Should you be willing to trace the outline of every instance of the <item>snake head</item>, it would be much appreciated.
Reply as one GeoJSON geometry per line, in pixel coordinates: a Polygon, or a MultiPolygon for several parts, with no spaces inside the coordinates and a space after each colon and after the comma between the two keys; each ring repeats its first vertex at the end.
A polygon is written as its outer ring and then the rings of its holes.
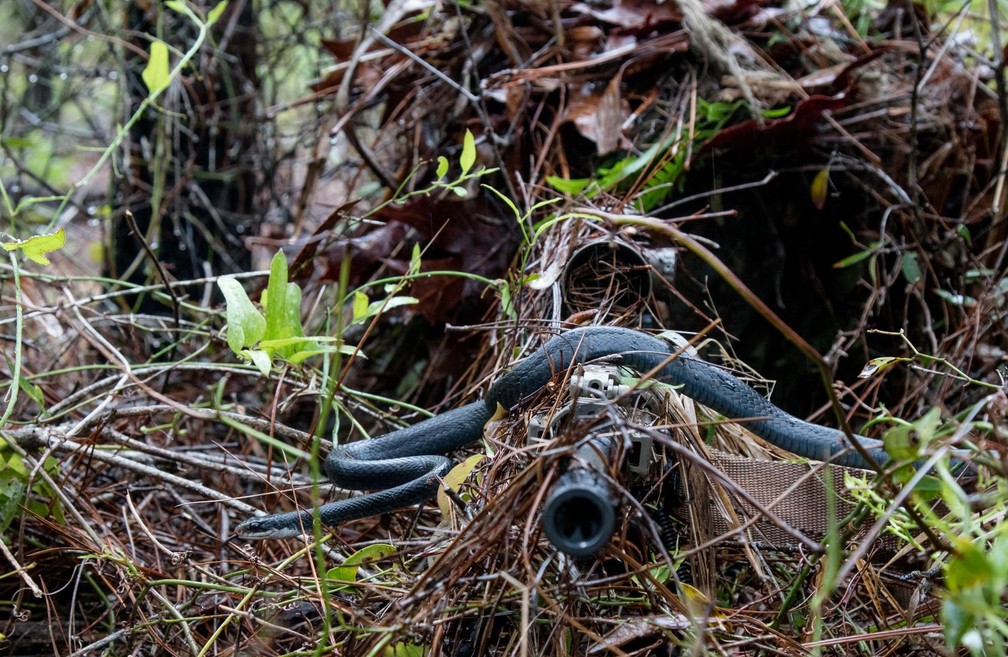
{"type": "Polygon", "coordinates": [[[302,529],[310,530],[312,526],[312,517],[309,511],[306,519],[302,517],[303,511],[278,514],[258,516],[244,520],[235,528],[236,537],[246,540],[257,540],[287,538],[299,536],[305,533],[302,529]]]}

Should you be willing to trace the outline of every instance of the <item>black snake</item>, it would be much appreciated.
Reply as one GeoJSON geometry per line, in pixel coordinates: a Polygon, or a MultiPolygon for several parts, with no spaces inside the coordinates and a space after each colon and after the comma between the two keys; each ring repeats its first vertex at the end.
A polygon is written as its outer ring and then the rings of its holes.
{"type": "MultiPolygon", "coordinates": [[[[236,527],[236,536],[246,539],[284,538],[298,535],[311,528],[316,511],[323,524],[333,528],[344,522],[390,511],[426,501],[436,494],[440,479],[453,465],[446,454],[481,438],[483,427],[499,404],[508,410],[573,364],[609,357],[621,365],[641,373],[654,372],[654,379],[678,386],[681,393],[730,419],[745,420],[746,428],[769,442],[796,455],[850,467],[869,468],[868,463],[851,446],[842,432],[798,419],[774,405],[742,381],[714,365],[681,354],[671,360],[673,351],[665,341],[635,330],[612,327],[577,328],[559,334],[505,374],[490,389],[484,401],[472,403],[380,437],[339,446],[326,457],[325,470],[332,483],[345,489],[378,491],[326,504],[319,508],[250,518],[236,527]]],[[[876,463],[884,463],[889,459],[878,440],[856,437],[876,463]]]]}

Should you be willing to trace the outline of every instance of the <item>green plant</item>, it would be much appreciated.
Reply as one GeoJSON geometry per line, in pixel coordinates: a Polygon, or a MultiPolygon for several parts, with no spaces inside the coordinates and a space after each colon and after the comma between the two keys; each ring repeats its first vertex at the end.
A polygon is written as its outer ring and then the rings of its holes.
{"type": "Polygon", "coordinates": [[[428,195],[440,190],[447,191],[461,197],[465,196],[469,193],[462,183],[486,176],[497,171],[497,168],[483,168],[473,171],[477,156],[475,138],[471,131],[466,130],[458,161],[459,174],[453,178],[446,179],[452,167],[448,159],[442,155],[437,158],[436,179],[426,187],[406,193],[402,192],[412,179],[413,174],[406,179],[392,199],[376,207],[368,214],[373,214],[388,204],[402,203],[413,197],[424,195],[428,195]]]}
{"type": "Polygon", "coordinates": [[[61,228],[52,233],[34,236],[24,240],[19,240],[12,238],[8,241],[1,241],[0,245],[6,251],[10,252],[19,250],[30,260],[42,265],[50,264],[47,254],[63,247],[65,243],[65,231],[61,228]]]}
{"type": "Polygon", "coordinates": [[[274,358],[298,365],[308,357],[336,350],[345,353],[354,353],[354,349],[342,345],[340,338],[306,337],[301,322],[301,289],[296,283],[288,282],[287,258],[279,251],[272,260],[267,288],[260,298],[265,315],[256,308],[236,278],[230,275],[222,276],[216,281],[226,301],[228,323],[226,333],[228,344],[235,354],[253,363],[264,376],[269,374],[274,358]],[[326,342],[336,343],[332,346],[320,346],[326,342]]]}
{"type": "MultiPolygon", "coordinates": [[[[865,482],[848,482],[848,490],[878,517],[887,519],[886,531],[918,549],[923,547],[917,539],[922,529],[948,543],[949,551],[933,553],[932,557],[944,575],[945,590],[942,596],[941,618],[947,645],[952,652],[963,647],[974,655],[1003,655],[1008,643],[1008,614],[1001,600],[1008,585],[1008,525],[1003,522],[1008,502],[1008,483],[1002,475],[988,481],[981,476],[977,493],[969,493],[958,483],[948,453],[934,453],[937,446],[996,431],[996,427],[989,422],[975,419],[982,409],[1002,393],[1000,387],[971,377],[944,358],[920,352],[903,333],[876,332],[901,337],[912,353],[909,357],[884,357],[873,359],[866,366],[861,376],[875,376],[897,365],[906,365],[926,373],[950,377],[969,385],[994,390],[989,398],[984,398],[959,415],[943,420],[939,409],[933,407],[913,423],[885,417],[893,426],[884,433],[885,450],[903,463],[933,464],[933,474],[923,475],[907,465],[893,473],[893,479],[906,487],[912,486],[903,508],[893,509],[893,502],[865,482]]],[[[976,448],[974,461],[992,464],[996,469],[999,459],[995,455],[976,448]]]]}
{"type": "MultiPolygon", "coordinates": [[[[373,543],[364,547],[347,557],[341,565],[329,568],[325,576],[334,583],[330,591],[348,588],[359,581],[361,567],[370,562],[387,559],[395,555],[398,551],[394,545],[383,543],[373,543]]],[[[382,575],[393,571],[381,570],[376,575],[382,575]]]]}
{"type": "MultiPolygon", "coordinates": [[[[53,517],[59,522],[63,522],[63,515],[56,496],[45,482],[36,480],[25,464],[21,456],[0,436],[0,534],[4,533],[18,513],[20,505],[26,505],[40,515],[53,517]],[[28,492],[36,493],[36,499],[29,499],[28,492]]],[[[36,236],[23,240],[8,238],[0,243],[8,253],[13,273],[16,305],[15,344],[13,359],[8,359],[12,374],[7,394],[7,404],[0,418],[0,429],[4,426],[12,414],[17,401],[19,391],[24,390],[40,405],[42,399],[36,388],[22,378],[23,306],[20,271],[15,252],[20,251],[29,259],[42,265],[50,264],[47,254],[62,248],[65,242],[65,233],[60,229],[54,233],[36,236]]],[[[51,455],[43,463],[45,471],[52,473],[58,470],[58,463],[51,455]]],[[[3,197],[7,210],[13,213],[9,199],[4,192],[3,197]]]]}
{"type": "MultiPolygon", "coordinates": [[[[437,159],[438,164],[436,170],[437,179],[435,186],[448,189],[459,196],[467,195],[467,190],[458,184],[472,177],[469,173],[475,163],[476,154],[475,139],[471,131],[466,130],[463,140],[463,146],[459,157],[460,175],[454,182],[445,182],[445,177],[449,172],[450,164],[446,157],[440,155],[437,159]]],[[[490,171],[485,171],[476,172],[475,176],[481,176],[490,171]]]]}
{"type": "MultiPolygon", "coordinates": [[[[635,191],[634,203],[643,214],[660,205],[670,194],[681,188],[691,157],[703,143],[714,137],[743,106],[743,101],[725,102],[709,102],[697,98],[697,118],[690,132],[686,135],[680,130],[673,131],[641,153],[634,153],[600,167],[592,178],[568,179],[548,175],[547,182],[557,191],[574,196],[581,194],[591,198],[602,192],[635,191]],[[643,178],[643,184],[638,187],[636,182],[643,178]]],[[[779,108],[765,113],[768,119],[787,113],[788,108],[779,108]]]]}
{"type": "Polygon", "coordinates": [[[954,539],[955,550],[945,565],[945,583],[947,591],[942,602],[942,616],[946,642],[950,650],[962,647],[968,649],[972,655],[1004,655],[1008,642],[1008,612],[1003,605],[1002,598],[1008,585],[1008,524],[997,521],[992,530],[985,532],[981,542],[971,534],[954,539]]]}
{"type": "Polygon", "coordinates": [[[865,378],[881,374],[891,367],[902,364],[930,373],[939,373],[935,368],[940,367],[947,371],[941,372],[943,376],[951,376],[964,383],[994,390],[1000,390],[1001,386],[987,382],[971,377],[944,358],[927,354],[919,351],[902,330],[896,332],[870,329],[869,333],[889,336],[900,337],[911,353],[911,356],[886,356],[874,358],[868,361],[859,376],[865,378]]]}
{"type": "Polygon", "coordinates": [[[860,37],[865,38],[869,36],[871,32],[876,18],[885,4],[876,0],[842,0],[841,5],[843,9],[843,13],[848,19],[855,30],[860,37]]]}
{"type": "MultiPolygon", "coordinates": [[[[0,536],[4,536],[13,521],[21,512],[22,505],[39,517],[48,517],[62,525],[65,521],[64,514],[58,498],[45,482],[34,476],[25,463],[21,456],[11,449],[9,444],[0,435],[0,536]]],[[[59,472],[59,462],[54,456],[48,456],[43,463],[43,467],[51,476],[59,472]]]]}
{"type": "MultiPolygon", "coordinates": [[[[298,284],[288,281],[287,261],[282,252],[278,252],[272,260],[267,288],[260,301],[263,312],[256,308],[235,276],[221,276],[216,283],[225,297],[227,317],[227,342],[235,354],[252,363],[265,375],[269,375],[274,359],[297,365],[310,356],[337,352],[346,355],[360,355],[355,348],[343,344],[341,332],[349,326],[365,323],[394,308],[419,303],[415,297],[399,294],[413,279],[439,275],[460,276],[479,281],[501,294],[507,307],[508,289],[506,281],[489,279],[465,272],[421,271],[421,249],[415,244],[407,271],[403,275],[370,282],[347,294],[351,311],[350,322],[337,322],[336,337],[306,336],[300,317],[302,292],[298,284]],[[372,301],[365,289],[383,287],[385,297],[372,301]]],[[[451,164],[446,157],[439,157],[436,171],[437,179],[427,187],[400,195],[391,201],[401,203],[411,197],[431,194],[441,190],[461,196],[468,193],[462,183],[495,171],[491,169],[473,170],[476,157],[475,137],[467,130],[458,162],[459,174],[447,180],[451,164]]],[[[342,292],[335,307],[342,307],[347,300],[342,292]]],[[[508,200],[517,215],[517,208],[508,200]]]]}
{"type": "MultiPolygon", "coordinates": [[[[23,389],[38,401],[39,397],[33,394],[33,388],[30,383],[23,380],[21,374],[23,335],[23,309],[20,268],[13,252],[20,251],[29,259],[41,265],[51,264],[46,254],[61,249],[65,242],[65,235],[62,228],[53,233],[35,236],[24,240],[8,237],[0,242],[4,250],[8,252],[14,279],[15,301],[15,345],[13,361],[9,361],[12,367],[11,385],[8,390],[6,407],[0,418],[0,429],[4,426],[12,413],[17,400],[18,391],[23,389]]],[[[1,184],[0,190],[6,208],[12,217],[16,213],[5,190],[1,184]]]]}
{"type": "Polygon", "coordinates": [[[61,216],[75,193],[87,185],[108,163],[113,154],[119,149],[131,129],[170,85],[172,81],[179,77],[202,47],[208,38],[211,28],[221,17],[228,4],[227,0],[222,0],[203,17],[182,0],[168,0],[163,4],[168,8],[187,17],[199,30],[190,49],[180,55],[174,66],[170,65],[168,45],[156,38],[152,39],[148,62],[142,74],[142,78],[148,90],[148,95],[122,126],[91,167],[63,195],[37,196],[27,195],[21,199],[16,207],[12,207],[5,188],[0,191],[4,197],[7,214],[12,224],[12,230],[16,230],[16,221],[18,216],[36,205],[53,202],[59,203],[50,222],[50,227],[61,216]]]}

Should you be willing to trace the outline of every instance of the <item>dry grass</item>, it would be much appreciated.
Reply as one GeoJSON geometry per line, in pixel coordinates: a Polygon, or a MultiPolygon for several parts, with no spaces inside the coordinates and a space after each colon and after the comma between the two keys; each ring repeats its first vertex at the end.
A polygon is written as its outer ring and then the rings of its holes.
{"type": "MultiPolygon", "coordinates": [[[[25,362],[48,364],[28,379],[46,394],[45,409],[36,419],[6,430],[6,458],[20,460],[31,473],[30,506],[10,527],[11,559],[26,568],[5,578],[17,619],[8,635],[22,653],[86,654],[107,644],[115,651],[146,646],[171,654],[248,653],[264,654],[411,654],[409,646],[426,646],[430,654],[673,654],[675,645],[725,653],[767,650],[798,655],[818,645],[842,651],[853,645],[938,651],[940,633],[928,578],[914,579],[917,552],[891,561],[893,544],[865,531],[873,517],[844,526],[845,548],[857,561],[832,563],[851,574],[819,610],[812,605],[824,577],[823,537],[738,502],[738,484],[710,470],[711,447],[761,461],[780,457],[734,425],[719,423],[670,390],[666,410],[638,428],[654,436],[662,456],[653,480],[631,485],[615,470],[613,483],[626,495],[619,529],[599,558],[581,562],[560,555],[545,541],[539,526],[542,500],[578,433],[546,446],[525,446],[525,421],[534,412],[549,412],[562,399],[555,385],[513,417],[490,423],[484,458],[458,491],[466,502],[445,518],[432,507],[352,522],[318,542],[293,539],[248,545],[229,536],[232,524],[254,512],[312,504],[312,469],[304,459],[286,458],[263,435],[311,453],[305,402],[319,395],[319,372],[285,370],[268,385],[251,367],[236,364],[218,332],[221,316],[192,307],[179,327],[162,318],[117,314],[106,295],[77,298],[68,292],[71,281],[32,279],[39,300],[25,305],[25,362]],[[379,550],[380,557],[348,572],[333,569],[360,550],[379,550]],[[159,363],[154,344],[174,361],[159,363]],[[33,621],[45,616],[44,632],[33,621]]],[[[510,360],[511,346],[532,347],[536,330],[520,336],[506,328],[478,361],[497,371],[510,360]]],[[[338,400],[362,419],[366,408],[386,412],[346,392],[338,400]]],[[[23,394],[15,417],[30,418],[41,410],[23,394]]],[[[742,485],[757,491],[763,482],[749,480],[742,485]]]]}
{"type": "MultiPolygon", "coordinates": [[[[940,613],[943,580],[970,545],[991,547],[1004,516],[1002,368],[1008,345],[1003,96],[979,57],[938,29],[928,32],[898,3],[874,14],[870,40],[833,4],[803,13],[745,4],[719,8],[717,30],[672,16],[661,20],[625,1],[622,28],[601,21],[594,4],[577,3],[580,24],[510,3],[400,24],[390,44],[378,38],[326,44],[341,60],[310,101],[332,101],[282,173],[290,184],[292,248],[301,252],[305,326],[321,335],[351,313],[345,287],[402,274],[414,243],[431,270],[469,265],[497,288],[446,276],[403,288],[436,300],[418,311],[407,306],[339,335],[369,358],[280,365],[266,378],[227,349],[223,309],[211,303],[215,277],[173,283],[178,317],[134,313],[139,294],[172,306],[160,283],[145,288],[79,275],[67,253],[53,253],[54,269],[21,271],[19,330],[12,268],[0,266],[0,331],[6,344],[22,341],[22,386],[0,442],[5,575],[0,576],[0,640],[16,654],[310,655],[411,655],[947,654],[940,613]],[[616,431],[648,433],[658,446],[651,478],[635,482],[614,466],[609,476],[623,503],[617,532],[598,558],[579,561],[562,556],[542,537],[541,502],[585,428],[568,427],[554,443],[528,445],[527,421],[565,403],[561,378],[510,416],[490,423],[483,444],[459,455],[484,454],[442,513],[436,504],[348,523],[330,535],[247,544],[232,537],[234,524],[255,512],[305,508],[334,497],[318,471],[330,437],[357,440],[424,417],[401,399],[436,410],[474,399],[502,372],[564,322],[682,328],[704,357],[726,365],[780,402],[830,424],[843,420],[874,433],[939,408],[943,419],[925,456],[955,447],[974,449],[984,479],[967,497],[950,476],[941,480],[944,499],[908,500],[913,474],[887,472],[869,485],[847,473],[801,464],[669,390],[659,413],[614,421],[616,431]],[[466,127],[482,127],[478,162],[503,169],[486,180],[522,207],[559,200],[520,220],[523,242],[510,262],[514,219],[494,196],[471,185],[467,200],[426,196],[388,207],[345,207],[370,180],[404,182],[400,196],[430,182],[437,155],[451,152],[466,127]],[[563,286],[562,267],[585,242],[617,239],[680,251],[680,274],[640,299],[628,287],[642,273],[589,263],[577,275],[594,279],[573,298],[563,286]],[[546,178],[594,177],[665,143],[627,177],[590,197],[551,190],[546,178]],[[731,104],[738,98],[792,109],[787,118],[767,118],[731,104]],[[866,361],[880,355],[903,358],[875,376],[857,378],[866,361]],[[745,360],[777,372],[776,386],[761,380],[745,360]],[[328,202],[341,207],[323,222],[312,214],[328,202]],[[323,170],[333,145],[341,149],[339,166],[323,170]],[[799,493],[814,513],[786,508],[799,493]],[[337,410],[321,428],[319,409],[328,402],[337,410]],[[873,330],[904,331],[909,343],[873,330]],[[449,327],[432,331],[418,316],[449,327]],[[637,48],[617,46],[631,33],[637,48]]],[[[260,272],[244,280],[250,292],[266,282],[260,272]]],[[[939,27],[965,31],[956,16],[939,27]]],[[[1000,591],[986,612],[996,617],[1000,591]]]]}

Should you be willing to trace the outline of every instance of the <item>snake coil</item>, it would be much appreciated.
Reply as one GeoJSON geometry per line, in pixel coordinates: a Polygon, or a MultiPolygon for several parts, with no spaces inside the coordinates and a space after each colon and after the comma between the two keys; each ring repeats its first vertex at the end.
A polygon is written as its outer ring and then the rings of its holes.
{"type": "MultiPolygon", "coordinates": [[[[499,404],[508,410],[546,384],[554,374],[576,364],[611,356],[618,364],[641,373],[653,372],[655,379],[680,387],[681,393],[728,418],[743,421],[749,430],[771,443],[798,456],[851,467],[868,468],[869,464],[851,446],[842,432],[798,419],[777,407],[739,379],[712,364],[682,355],[672,358],[673,352],[665,341],[639,331],[614,327],[590,327],[571,329],[556,336],[510,370],[491,387],[484,401],[472,403],[382,436],[336,447],[325,460],[326,474],[335,485],[351,490],[372,490],[376,492],[328,503],[319,508],[250,518],[237,525],[236,536],[246,539],[286,538],[310,530],[316,512],[325,526],[335,527],[347,521],[384,513],[428,500],[435,495],[440,481],[453,464],[446,454],[481,438],[483,427],[499,404]]],[[[855,436],[872,459],[881,464],[889,460],[879,441],[855,436]]]]}

